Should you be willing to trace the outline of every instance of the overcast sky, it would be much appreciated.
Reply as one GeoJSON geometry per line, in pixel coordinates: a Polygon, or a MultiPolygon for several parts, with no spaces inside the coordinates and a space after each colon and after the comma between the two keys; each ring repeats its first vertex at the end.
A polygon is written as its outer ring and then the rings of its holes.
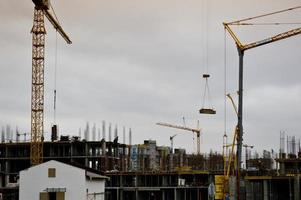
{"type": "MultiPolygon", "coordinates": [[[[238,86],[238,57],[234,43],[229,35],[225,36],[222,22],[245,18],[300,5],[301,1],[297,0],[154,0],[115,0],[111,1],[97,0],[66,0],[62,1],[51,1],[61,24],[74,43],[69,47],[58,35],[57,106],[57,120],[61,134],[77,135],[80,127],[85,128],[86,122],[95,123],[100,128],[102,120],[118,125],[122,142],[122,126],[131,127],[133,131],[133,143],[141,143],[146,139],[155,139],[159,145],[170,145],[169,137],[174,134],[178,134],[174,139],[174,146],[185,148],[190,152],[197,150],[191,133],[155,126],[156,122],[167,122],[182,125],[182,117],[186,117],[186,126],[195,127],[199,119],[202,130],[201,151],[221,151],[224,131],[224,93],[225,61],[226,65],[226,93],[233,93],[234,99],[238,86]],[[217,110],[217,114],[212,116],[198,114],[198,110],[202,107],[205,82],[201,75],[208,72],[211,76],[209,82],[212,106],[217,110]],[[226,48],[226,61],[224,54],[226,48]]],[[[260,150],[279,149],[279,133],[282,129],[289,135],[300,136],[301,102],[300,57],[301,36],[296,36],[285,40],[247,51],[245,55],[244,90],[244,142],[260,150]]],[[[32,26],[33,6],[32,1],[0,0],[0,13],[0,127],[9,124],[13,127],[18,126],[22,132],[30,132],[31,56],[31,37],[30,30],[32,26]]],[[[45,77],[45,134],[49,135],[53,117],[54,64],[56,34],[51,24],[46,22],[47,31],[45,77]]],[[[238,27],[234,29],[243,42],[250,42],[265,38],[298,26],[293,25],[275,27],[259,26],[238,27]]],[[[257,20],[255,22],[301,22],[301,9],[291,12],[257,20]]],[[[227,99],[226,106],[226,131],[231,139],[237,122],[232,106],[227,99]]]]}

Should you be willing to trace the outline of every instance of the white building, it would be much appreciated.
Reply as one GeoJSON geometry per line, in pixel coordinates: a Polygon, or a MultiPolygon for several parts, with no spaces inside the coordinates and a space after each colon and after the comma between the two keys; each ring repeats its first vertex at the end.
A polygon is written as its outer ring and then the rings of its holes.
{"type": "Polygon", "coordinates": [[[62,163],[57,161],[52,160],[32,167],[27,169],[20,172],[19,196],[19,200],[104,200],[105,182],[108,177],[102,176],[98,174],[91,172],[91,170],[80,168],[70,165],[62,163]]]}

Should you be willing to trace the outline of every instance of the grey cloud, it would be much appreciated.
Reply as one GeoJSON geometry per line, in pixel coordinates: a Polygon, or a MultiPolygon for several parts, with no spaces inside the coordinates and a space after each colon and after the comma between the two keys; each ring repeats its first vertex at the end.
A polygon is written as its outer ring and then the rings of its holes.
{"type": "MultiPolygon", "coordinates": [[[[202,151],[212,149],[221,151],[222,137],[224,130],[224,79],[224,31],[221,22],[229,21],[294,6],[299,1],[240,1],[236,0],[222,1],[207,1],[208,23],[208,60],[211,77],[209,81],[213,105],[217,111],[216,116],[200,116],[197,111],[202,105],[204,82],[201,76],[206,70],[204,58],[206,28],[203,11],[204,1],[189,0],[184,2],[179,0],[153,1],[100,1],[92,0],[88,2],[76,1],[52,1],[53,5],[62,25],[72,38],[74,44],[67,46],[59,37],[58,94],[58,121],[62,133],[77,134],[78,128],[85,126],[86,121],[95,122],[99,125],[102,119],[134,128],[134,144],[150,138],[158,140],[158,144],[169,145],[169,134],[180,133],[175,140],[175,147],[181,146],[193,151],[191,134],[154,126],[157,121],[163,121],[180,124],[182,116],[186,116],[188,125],[195,126],[199,118],[203,132],[202,151]],[[263,6],[259,8],[255,7],[259,2],[263,6]]],[[[288,133],[299,135],[300,103],[299,56],[300,37],[297,37],[248,51],[245,55],[245,142],[256,145],[259,150],[264,147],[277,149],[279,130],[287,128],[288,133]],[[279,116],[275,116],[274,108],[279,106],[279,116]],[[273,99],[274,95],[278,100],[276,104],[273,99]],[[291,111],[287,116],[286,109],[291,111]]],[[[1,58],[0,71],[0,121],[3,125],[6,123],[19,124],[23,130],[30,130],[31,36],[29,32],[32,25],[33,6],[31,2],[12,0],[0,2],[0,20],[1,24],[0,51],[1,58]]],[[[47,32],[45,84],[45,128],[48,132],[53,119],[52,103],[55,32],[47,22],[47,32]]],[[[227,36],[227,92],[237,91],[238,57],[232,39],[227,36]]],[[[231,137],[236,121],[230,102],[227,102],[227,132],[231,137]]],[[[250,40],[271,34],[268,29],[259,33],[249,34],[241,29],[237,31],[243,39],[250,40]]],[[[294,13],[288,19],[298,21],[300,14],[294,13]]],[[[251,29],[250,33],[258,29],[251,29]]]]}

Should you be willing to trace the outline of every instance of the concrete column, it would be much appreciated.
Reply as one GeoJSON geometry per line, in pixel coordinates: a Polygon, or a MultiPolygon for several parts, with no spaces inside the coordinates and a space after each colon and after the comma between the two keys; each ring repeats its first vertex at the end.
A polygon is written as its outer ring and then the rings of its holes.
{"type": "Polygon", "coordinates": [[[111,156],[112,156],[112,144],[109,144],[108,149],[108,155],[111,156]]]}
{"type": "Polygon", "coordinates": [[[67,156],[66,153],[66,146],[64,145],[62,149],[63,149],[62,156],[63,157],[67,156]]]}
{"type": "Polygon", "coordinates": [[[92,161],[92,168],[95,169],[96,169],[96,160],[94,158],[92,161]]]}
{"type": "Polygon", "coordinates": [[[133,183],[134,187],[136,187],[138,186],[138,178],[137,177],[139,176],[135,175],[135,177],[133,179],[134,185],[133,183]]]}
{"type": "Polygon", "coordinates": [[[283,175],[285,174],[285,165],[282,161],[280,164],[280,174],[283,175]]]}
{"type": "Polygon", "coordinates": [[[293,200],[292,197],[293,193],[292,195],[292,183],[290,182],[292,182],[290,178],[288,179],[289,183],[289,200],[293,200]]]}
{"type": "Polygon", "coordinates": [[[269,198],[272,200],[274,198],[273,191],[273,187],[272,180],[269,180],[269,186],[270,194],[269,198]]]}
{"type": "MultiPolygon", "coordinates": [[[[4,175],[2,175],[4,174],[0,175],[0,187],[4,187],[4,182],[3,184],[4,180],[4,175]]],[[[0,167],[1,171],[3,170],[4,171],[2,168],[2,164],[3,164],[1,161],[1,169],[0,167]]]]}
{"type": "Polygon", "coordinates": [[[54,156],[54,150],[53,146],[55,145],[50,145],[49,149],[50,153],[50,156],[54,156]]]}
{"type": "Polygon", "coordinates": [[[88,144],[89,143],[85,142],[85,166],[88,167],[89,167],[89,162],[88,158],[89,154],[88,144]]]}
{"type": "Polygon", "coordinates": [[[245,182],[246,186],[246,200],[253,200],[252,195],[252,191],[253,193],[251,186],[252,183],[249,181],[247,181],[245,182]]]}
{"type": "Polygon", "coordinates": [[[177,191],[175,187],[174,192],[174,200],[177,200],[177,191]]]}
{"type": "Polygon", "coordinates": [[[268,184],[268,180],[264,180],[263,183],[263,193],[264,197],[263,195],[263,200],[269,200],[269,191],[268,184]]]}
{"type": "Polygon", "coordinates": [[[73,144],[75,143],[71,142],[70,145],[70,152],[71,162],[74,162],[73,156],[74,154],[73,150],[74,152],[73,144]]]}
{"type": "Polygon", "coordinates": [[[138,189],[136,187],[135,194],[135,199],[138,200],[139,200],[139,196],[138,189]]]}
{"type": "MultiPolygon", "coordinates": [[[[6,186],[9,182],[9,175],[7,174],[5,174],[4,183],[3,187],[4,186],[5,188],[6,186]]],[[[7,172],[10,172],[9,165],[9,163],[7,159],[5,162],[5,170],[3,171],[7,172]]],[[[8,148],[6,147],[5,153],[5,157],[8,158],[8,148]]]]}
{"type": "Polygon", "coordinates": [[[94,146],[90,148],[92,148],[92,156],[95,156],[96,154],[96,148],[94,146]]]}
{"type": "Polygon", "coordinates": [[[124,199],[123,194],[123,190],[122,189],[118,191],[120,192],[119,196],[119,199],[117,200],[123,200],[124,199]]]}
{"type": "Polygon", "coordinates": [[[300,200],[300,196],[301,198],[300,193],[300,176],[299,174],[295,176],[294,179],[294,200],[300,200]]]}
{"type": "Polygon", "coordinates": [[[162,197],[161,200],[165,200],[165,191],[163,190],[161,190],[162,197]]]}
{"type": "Polygon", "coordinates": [[[7,174],[11,172],[10,166],[10,162],[9,161],[5,161],[5,179],[4,186],[6,187],[9,182],[9,174],[7,174]]]}
{"type": "Polygon", "coordinates": [[[169,177],[164,176],[160,177],[162,178],[162,186],[167,186],[168,184],[167,185],[167,180],[165,180],[169,177]]]}

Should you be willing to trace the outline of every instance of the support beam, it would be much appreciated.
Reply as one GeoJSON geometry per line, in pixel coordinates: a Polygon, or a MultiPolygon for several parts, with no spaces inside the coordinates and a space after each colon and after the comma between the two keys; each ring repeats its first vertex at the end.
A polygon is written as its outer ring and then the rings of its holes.
{"type": "Polygon", "coordinates": [[[177,200],[177,190],[178,189],[174,188],[174,200],[177,200]]]}
{"type": "Polygon", "coordinates": [[[264,180],[263,183],[263,200],[269,200],[269,191],[268,180],[264,180]]]}

